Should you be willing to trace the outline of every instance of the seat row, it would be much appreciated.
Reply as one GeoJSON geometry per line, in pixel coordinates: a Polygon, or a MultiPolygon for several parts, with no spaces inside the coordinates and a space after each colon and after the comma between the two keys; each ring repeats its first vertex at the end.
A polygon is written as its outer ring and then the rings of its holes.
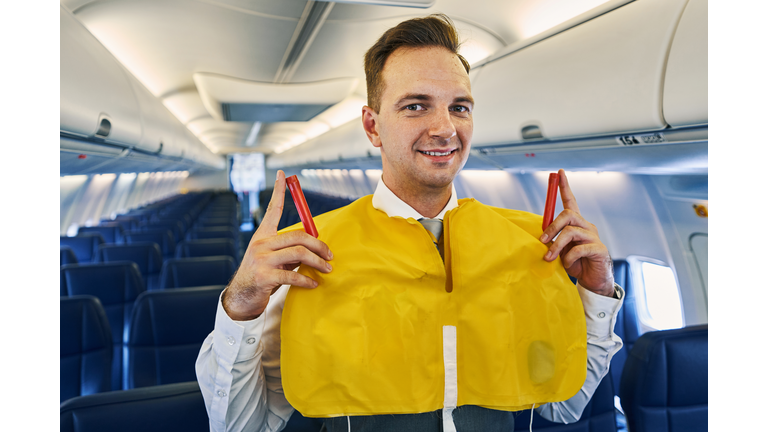
{"type": "MultiPolygon", "coordinates": [[[[113,351],[110,389],[115,390],[134,387],[136,382],[128,380],[125,355],[130,342],[131,329],[134,323],[136,305],[140,304],[141,298],[153,298],[164,295],[171,296],[180,294],[169,294],[185,288],[205,286],[212,286],[221,291],[234,273],[236,267],[231,257],[209,257],[205,258],[191,258],[165,262],[161,285],[171,289],[147,291],[137,264],[133,262],[121,261],[106,263],[74,264],[61,266],[60,294],[62,298],[86,295],[97,298],[105,311],[111,334],[113,351]]],[[[190,311],[179,300],[175,307],[183,313],[190,311]]],[[[207,330],[206,335],[213,327],[213,321],[205,322],[207,330]]],[[[212,300],[214,311],[218,296],[212,300]]],[[[202,344],[204,335],[197,341],[202,344]]],[[[62,315],[62,326],[66,320],[62,315]]]]}
{"type": "MultiPolygon", "coordinates": [[[[114,353],[110,326],[106,311],[99,300],[95,296],[83,295],[61,298],[60,389],[60,430],[73,432],[118,431],[165,431],[169,430],[208,431],[209,422],[201,392],[196,381],[194,364],[202,342],[213,327],[216,307],[222,287],[201,287],[158,292],[144,292],[137,298],[122,354],[125,360],[123,378],[125,390],[110,391],[113,357],[114,353]]],[[[322,424],[320,420],[307,418],[295,411],[284,432],[318,432],[322,424]]]]}
{"type": "Polygon", "coordinates": [[[125,325],[111,318],[115,315],[114,305],[105,307],[97,297],[90,295],[78,295],[60,298],[60,398],[62,402],[73,397],[107,391],[151,386],[195,380],[194,364],[202,342],[213,327],[218,299],[224,286],[214,286],[141,293],[130,307],[123,304],[122,308],[129,316],[125,325]],[[115,364],[122,364],[121,370],[115,371],[115,364]],[[119,381],[116,387],[115,378],[119,381]]]}
{"type": "Polygon", "coordinates": [[[186,239],[177,241],[170,229],[162,228],[154,228],[138,231],[120,232],[120,241],[110,241],[101,232],[95,231],[104,229],[113,230],[112,227],[96,226],[98,227],[82,227],[76,237],[60,236],[60,246],[70,248],[78,262],[97,262],[99,258],[98,253],[100,245],[116,245],[133,244],[143,242],[157,243],[164,258],[178,257],[189,242],[195,242],[201,240],[223,239],[232,241],[234,249],[233,258],[238,259],[240,254],[238,250],[239,238],[239,232],[236,228],[228,226],[217,226],[191,230],[187,235],[186,239]]]}

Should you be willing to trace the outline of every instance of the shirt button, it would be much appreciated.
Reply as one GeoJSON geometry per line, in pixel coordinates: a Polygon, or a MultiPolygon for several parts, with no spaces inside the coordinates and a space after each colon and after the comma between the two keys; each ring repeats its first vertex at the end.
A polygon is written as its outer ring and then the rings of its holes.
{"type": "Polygon", "coordinates": [[[254,337],[250,337],[246,340],[247,344],[253,344],[255,343],[255,339],[254,337]]]}
{"type": "Polygon", "coordinates": [[[229,345],[234,345],[235,343],[235,339],[231,336],[227,338],[227,341],[229,345]]]}
{"type": "Polygon", "coordinates": [[[603,318],[607,315],[603,312],[599,312],[598,315],[599,318],[603,318]]]}
{"type": "Polygon", "coordinates": [[[226,395],[226,393],[224,391],[220,390],[218,390],[217,393],[218,396],[221,397],[225,397],[226,395]]]}

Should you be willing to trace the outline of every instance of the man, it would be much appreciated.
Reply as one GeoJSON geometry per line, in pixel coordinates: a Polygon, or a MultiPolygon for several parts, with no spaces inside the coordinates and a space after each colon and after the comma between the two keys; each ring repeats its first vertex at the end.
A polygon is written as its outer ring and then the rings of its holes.
{"type": "MultiPolygon", "coordinates": [[[[425,230],[412,221],[430,218],[446,221],[468,203],[458,201],[452,182],[466,161],[471,147],[473,102],[468,75],[469,65],[458,53],[458,37],[448,17],[440,15],[406,21],[387,31],[365,56],[369,105],[363,108],[362,125],[373,146],[381,148],[383,174],[373,197],[366,197],[341,210],[351,209],[402,224],[403,229],[425,230]]],[[[274,192],[263,221],[251,240],[240,268],[221,297],[215,328],[203,345],[197,363],[197,373],[213,430],[281,431],[294,411],[283,391],[285,373],[281,369],[281,320],[287,297],[305,288],[316,294],[334,288],[334,254],[328,244],[297,229],[280,235],[276,230],[282,212],[285,189],[284,173],[278,171],[274,192]],[[293,271],[301,264],[303,271],[293,271]]],[[[555,266],[558,256],[570,275],[578,279],[577,288],[586,321],[587,345],[587,373],[581,390],[564,402],[545,403],[535,409],[550,421],[576,422],[622,343],[612,330],[624,291],[613,282],[611,258],[598,236],[596,227],[582,218],[564,172],[560,170],[560,188],[564,210],[535,242],[543,253],[532,266],[555,266]]],[[[454,392],[452,403],[447,402],[443,410],[389,415],[335,416],[324,421],[328,431],[345,430],[504,431],[513,429],[514,414],[508,410],[483,409],[484,403],[457,406],[454,392]]],[[[348,275],[350,259],[362,259],[372,245],[360,245],[360,254],[347,244],[335,261],[348,275]]],[[[448,231],[440,233],[440,222],[432,237],[447,268],[452,258],[448,231]]],[[[333,216],[321,215],[317,223],[330,225],[333,216]]],[[[285,319],[283,331],[297,320],[285,319]]],[[[326,239],[328,243],[336,242],[339,236],[326,239]]],[[[443,346],[451,343],[449,338],[442,340],[443,346]]],[[[356,306],[345,304],[345,311],[356,306]]]]}

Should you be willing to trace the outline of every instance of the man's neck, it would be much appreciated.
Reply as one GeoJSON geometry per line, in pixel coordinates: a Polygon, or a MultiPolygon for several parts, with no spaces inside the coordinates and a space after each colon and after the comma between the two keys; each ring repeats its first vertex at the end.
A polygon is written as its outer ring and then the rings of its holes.
{"type": "Polygon", "coordinates": [[[383,176],[382,181],[396,196],[423,216],[429,218],[434,218],[443,210],[448,203],[452,195],[452,182],[445,187],[439,188],[417,189],[404,187],[389,179],[383,176]]]}

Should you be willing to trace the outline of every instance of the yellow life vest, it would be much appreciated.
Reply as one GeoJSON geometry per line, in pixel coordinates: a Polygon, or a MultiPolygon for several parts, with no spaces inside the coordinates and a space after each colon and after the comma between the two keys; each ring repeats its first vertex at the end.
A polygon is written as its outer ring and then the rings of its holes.
{"type": "MultiPolygon", "coordinates": [[[[289,404],[308,417],[418,413],[443,409],[447,392],[444,338],[445,328],[455,328],[455,380],[459,392],[453,406],[474,405],[512,412],[537,404],[566,400],[578,392],[586,378],[586,326],[581,299],[559,260],[549,263],[542,259],[548,248],[537,239],[541,234],[541,217],[526,212],[489,207],[471,199],[459,199],[459,206],[445,214],[443,235],[444,263],[433,243],[434,237],[414,218],[391,217],[372,206],[372,196],[366,196],[343,208],[315,217],[320,239],[334,252],[333,271],[327,275],[302,264],[299,272],[319,282],[318,289],[290,288],[281,317],[281,365],[283,389],[289,404]]],[[[281,232],[303,229],[300,223],[281,232]]]]}

